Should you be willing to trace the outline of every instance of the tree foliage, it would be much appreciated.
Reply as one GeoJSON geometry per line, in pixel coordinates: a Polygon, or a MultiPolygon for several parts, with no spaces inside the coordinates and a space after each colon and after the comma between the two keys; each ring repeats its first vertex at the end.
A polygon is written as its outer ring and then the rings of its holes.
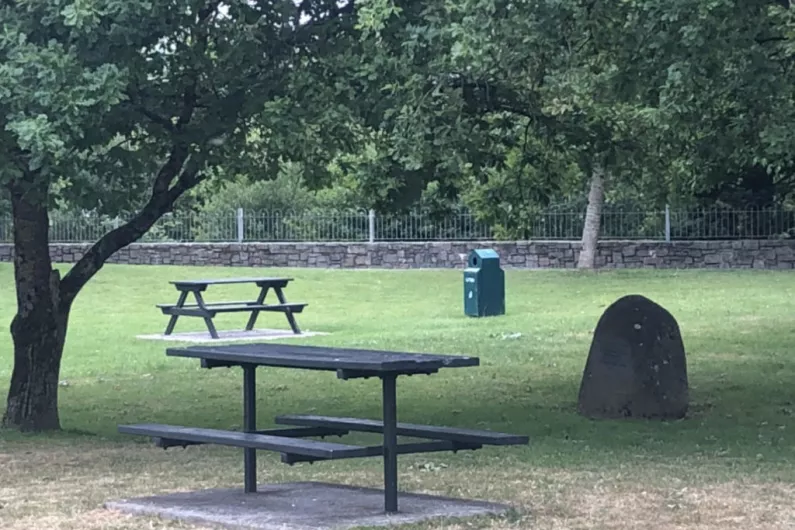
{"type": "Polygon", "coordinates": [[[609,200],[634,199],[648,206],[711,204],[724,200],[736,206],[782,204],[792,192],[792,66],[793,11],[786,1],[697,0],[604,2],[549,0],[518,2],[503,0],[466,0],[458,2],[374,2],[368,16],[360,21],[370,29],[373,67],[394,104],[379,125],[388,132],[382,156],[403,166],[423,168],[423,183],[444,181],[452,195],[460,194],[488,221],[505,220],[517,236],[538,206],[557,201],[582,202],[594,167],[604,168],[609,200]],[[517,183],[512,195],[507,186],[511,182],[517,183]],[[518,186],[520,174],[527,186],[518,186]]]}
{"type": "Polygon", "coordinates": [[[14,367],[3,424],[24,429],[58,429],[57,381],[71,304],[83,286],[115,251],[141,237],[178,199],[204,179],[211,169],[223,165],[233,175],[252,161],[266,162],[299,156],[311,159],[313,144],[287,141],[305,132],[296,130],[295,124],[326,122],[315,131],[316,139],[327,133],[333,146],[335,101],[341,96],[338,87],[312,81],[333,73],[331,58],[355,37],[353,1],[309,0],[297,4],[262,1],[176,0],[169,2],[102,0],[92,2],[49,0],[35,1],[0,2],[0,184],[9,191],[14,219],[15,261],[18,310],[11,327],[14,341],[14,367]],[[135,212],[128,222],[102,236],[63,278],[51,266],[48,249],[48,214],[59,201],[105,213],[127,208],[135,212]],[[301,107],[307,109],[298,121],[295,114],[301,107]]]}

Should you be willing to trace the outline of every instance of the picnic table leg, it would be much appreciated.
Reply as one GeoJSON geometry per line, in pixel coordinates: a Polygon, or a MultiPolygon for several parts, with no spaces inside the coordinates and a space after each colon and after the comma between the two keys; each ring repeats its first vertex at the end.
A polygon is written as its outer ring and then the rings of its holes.
{"type": "MultiPolygon", "coordinates": [[[[253,329],[257,319],[260,312],[259,310],[254,310],[251,314],[245,329],[248,331],[254,330],[253,329]]],[[[257,305],[262,305],[267,294],[269,287],[264,285],[255,303],[257,305]]]]}
{"type": "MultiPolygon", "coordinates": [[[[169,335],[173,332],[179,315],[173,314],[175,315],[171,315],[164,334],[169,335]]],[[[188,291],[181,291],[177,302],[175,307],[179,308],[183,307],[188,295],[188,291]]]]}
{"type": "Polygon", "coordinates": [[[397,421],[396,398],[396,382],[397,376],[393,374],[387,374],[382,377],[383,403],[383,448],[385,492],[385,513],[394,513],[398,512],[398,505],[397,446],[397,421]]]}
{"type": "MultiPolygon", "coordinates": [[[[256,365],[243,365],[244,381],[244,432],[256,432],[256,365]]],[[[244,448],[244,493],[255,493],[257,489],[256,450],[251,448],[244,448]]]]}
{"type": "MultiPolygon", "coordinates": [[[[299,328],[291,309],[287,308],[284,312],[293,332],[296,334],[300,334],[301,332],[300,328],[299,328]]],[[[283,292],[280,287],[274,287],[278,299],[281,304],[286,304],[287,302],[283,292]]]]}
{"type": "MultiPolygon", "coordinates": [[[[212,317],[208,316],[204,316],[203,318],[211,336],[214,339],[218,339],[219,337],[216,329],[212,321],[212,317]]],[[[194,291],[194,295],[196,299],[198,305],[200,309],[207,311],[202,295],[199,291],[194,291]]]]}

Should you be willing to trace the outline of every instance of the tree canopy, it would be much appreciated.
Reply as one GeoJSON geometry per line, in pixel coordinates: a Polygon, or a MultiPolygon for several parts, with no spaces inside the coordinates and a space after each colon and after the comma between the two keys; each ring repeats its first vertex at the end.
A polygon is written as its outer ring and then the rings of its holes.
{"type": "Polygon", "coordinates": [[[125,1],[68,2],[54,1],[6,1],[0,5],[0,184],[7,189],[13,210],[18,311],[11,327],[15,345],[14,368],[3,424],[30,429],[58,428],[57,379],[71,305],[80,290],[114,252],[141,237],[184,194],[222,165],[230,173],[252,164],[321,152],[313,143],[290,142],[298,137],[296,125],[305,122],[296,110],[314,98],[316,113],[306,112],[315,123],[327,120],[315,135],[331,139],[323,148],[336,143],[333,114],[339,89],[310,80],[328,77],[331,55],[345,55],[345,40],[354,37],[354,2],[316,0],[293,3],[176,0],[171,2],[125,1]],[[51,264],[48,249],[48,216],[58,201],[67,201],[74,206],[109,211],[126,208],[135,212],[130,221],[102,236],[62,279],[51,264]]]}

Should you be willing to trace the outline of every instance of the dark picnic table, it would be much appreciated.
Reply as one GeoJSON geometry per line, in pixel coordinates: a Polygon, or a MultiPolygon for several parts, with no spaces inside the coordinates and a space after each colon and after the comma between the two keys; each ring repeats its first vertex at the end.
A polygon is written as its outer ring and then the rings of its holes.
{"type": "Polygon", "coordinates": [[[473,367],[479,365],[479,358],[453,355],[440,355],[267,343],[263,344],[210,345],[167,349],[167,355],[199,359],[203,368],[240,366],[243,370],[243,432],[160,424],[119,425],[118,429],[121,433],[150,436],[159,447],[184,446],[198,444],[217,444],[244,448],[244,491],[249,494],[257,491],[256,450],[279,451],[283,463],[309,462],[349,458],[383,456],[386,513],[395,513],[398,507],[397,455],[402,454],[481,449],[485,445],[512,445],[529,443],[527,436],[479,430],[401,423],[397,422],[396,383],[399,375],[433,374],[444,368],[473,367]],[[382,420],[310,415],[292,414],[276,416],[275,424],[288,426],[258,431],[256,425],[256,370],[258,366],[334,371],[339,379],[378,377],[382,380],[382,420]],[[311,437],[342,436],[351,432],[382,433],[382,444],[374,446],[361,446],[306,439],[311,437]],[[426,439],[422,442],[398,444],[398,436],[426,439]]]}
{"type": "Polygon", "coordinates": [[[262,278],[232,278],[171,281],[180,294],[176,304],[161,304],[157,305],[165,315],[171,315],[164,334],[169,336],[173,331],[179,316],[202,317],[212,338],[219,338],[213,319],[219,313],[246,312],[250,313],[245,329],[250,332],[254,327],[260,312],[280,312],[284,314],[294,334],[302,333],[293,314],[302,312],[307,303],[288,303],[284,291],[292,278],[266,277],[262,278]],[[202,294],[212,285],[229,285],[232,284],[253,284],[260,289],[256,299],[244,301],[206,302],[202,294]],[[270,289],[275,293],[278,303],[270,304],[265,301],[270,289]],[[190,293],[194,296],[196,304],[185,304],[190,293]]]}

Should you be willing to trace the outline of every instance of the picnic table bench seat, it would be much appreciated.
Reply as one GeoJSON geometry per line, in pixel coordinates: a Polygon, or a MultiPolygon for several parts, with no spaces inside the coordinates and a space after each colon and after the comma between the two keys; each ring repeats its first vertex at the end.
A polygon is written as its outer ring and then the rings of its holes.
{"type": "MultiPolygon", "coordinates": [[[[396,435],[400,436],[485,445],[513,445],[529,443],[529,437],[492,431],[414,424],[398,422],[396,435]]],[[[276,417],[276,424],[287,425],[336,428],[357,432],[363,432],[383,434],[384,424],[382,420],[311,415],[282,415],[276,417]]]]}
{"type": "Polygon", "coordinates": [[[121,425],[117,428],[120,433],[153,437],[156,443],[160,442],[161,446],[211,444],[272,451],[322,459],[334,459],[367,456],[360,446],[297,438],[286,436],[282,433],[271,434],[255,433],[151,423],[145,424],[121,425]],[[163,439],[171,443],[161,444],[163,439]]]}
{"type": "MultiPolygon", "coordinates": [[[[384,452],[383,445],[361,446],[302,439],[306,437],[344,436],[350,432],[384,433],[383,421],[365,419],[307,415],[284,415],[276,417],[276,424],[297,425],[294,429],[277,428],[248,433],[244,432],[153,423],[118,426],[119,433],[149,436],[158,447],[167,448],[175,446],[210,444],[279,452],[283,463],[292,464],[300,462],[383,456],[384,452]]],[[[483,445],[512,445],[528,443],[528,437],[489,431],[401,423],[397,423],[397,435],[415,438],[425,438],[432,441],[399,444],[395,447],[397,454],[403,454],[481,449],[483,445]]]]}
{"type": "Polygon", "coordinates": [[[295,302],[274,304],[257,304],[256,302],[244,301],[239,302],[225,302],[205,303],[203,307],[197,304],[185,304],[181,307],[174,304],[157,304],[164,314],[169,315],[192,316],[203,316],[206,314],[213,316],[218,313],[247,312],[255,310],[260,311],[270,311],[283,312],[288,309],[294,313],[301,313],[308,303],[295,302]]]}

